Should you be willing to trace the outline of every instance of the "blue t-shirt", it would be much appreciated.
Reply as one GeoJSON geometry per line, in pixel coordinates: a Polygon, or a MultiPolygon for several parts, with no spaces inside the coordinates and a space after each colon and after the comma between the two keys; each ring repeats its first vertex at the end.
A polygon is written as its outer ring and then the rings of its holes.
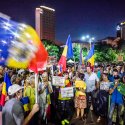
{"type": "MultiPolygon", "coordinates": [[[[112,94],[111,99],[111,103],[119,104],[123,104],[123,95],[119,92],[117,88],[115,88],[114,92],[112,94]]],[[[115,83],[111,84],[110,88],[113,88],[115,84],[113,84],[115,83]]],[[[120,86],[122,84],[117,85],[120,86]]]]}
{"type": "Polygon", "coordinates": [[[110,82],[114,82],[114,76],[109,74],[108,77],[108,79],[110,82]]]}
{"type": "Polygon", "coordinates": [[[97,75],[99,79],[101,78],[101,74],[100,70],[98,70],[97,75]]]}

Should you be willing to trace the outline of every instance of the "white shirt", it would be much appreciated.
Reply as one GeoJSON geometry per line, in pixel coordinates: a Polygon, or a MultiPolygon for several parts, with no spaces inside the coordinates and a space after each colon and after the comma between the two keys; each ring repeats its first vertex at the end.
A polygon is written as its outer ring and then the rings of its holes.
{"type": "Polygon", "coordinates": [[[87,87],[86,92],[91,92],[96,89],[95,86],[96,81],[99,82],[99,78],[98,78],[96,73],[92,72],[90,75],[87,73],[85,73],[85,80],[87,87]]]}
{"type": "MultiPolygon", "coordinates": [[[[46,104],[46,100],[47,92],[47,88],[42,92],[44,93],[40,94],[40,99],[42,99],[43,103],[46,104]]],[[[43,90],[45,86],[45,84],[43,83],[39,83],[39,90],[43,90]]],[[[49,82],[48,86],[50,87],[52,91],[53,91],[51,83],[49,82]]]]}

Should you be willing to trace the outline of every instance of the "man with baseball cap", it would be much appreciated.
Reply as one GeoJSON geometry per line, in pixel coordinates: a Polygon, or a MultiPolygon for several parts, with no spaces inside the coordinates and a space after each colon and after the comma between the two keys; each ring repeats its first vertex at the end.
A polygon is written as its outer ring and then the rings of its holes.
{"type": "Polygon", "coordinates": [[[20,98],[21,99],[23,94],[22,93],[22,89],[24,88],[16,84],[13,84],[13,85],[9,87],[8,92],[9,98],[9,102],[8,100],[3,108],[2,115],[2,123],[3,121],[2,125],[27,125],[34,115],[39,109],[39,108],[38,104],[34,104],[33,108],[32,110],[26,118],[24,118],[24,111],[22,103],[20,102],[20,98]]]}

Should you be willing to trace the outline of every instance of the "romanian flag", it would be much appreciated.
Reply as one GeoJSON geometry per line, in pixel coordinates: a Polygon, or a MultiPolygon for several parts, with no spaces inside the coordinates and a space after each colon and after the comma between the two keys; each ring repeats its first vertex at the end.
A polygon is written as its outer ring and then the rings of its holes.
{"type": "Polygon", "coordinates": [[[29,65],[29,69],[30,69],[35,72],[38,73],[38,71],[44,70],[42,69],[45,68],[47,64],[48,54],[42,43],[40,43],[38,51],[36,52],[35,56],[31,61],[29,65]]]}
{"type": "Polygon", "coordinates": [[[1,96],[0,105],[4,106],[5,102],[6,94],[7,96],[8,89],[12,84],[9,77],[7,73],[5,73],[4,78],[3,87],[2,88],[2,92],[1,96]]]}
{"type": "Polygon", "coordinates": [[[94,61],[95,63],[94,56],[94,44],[93,44],[86,58],[87,62],[89,62],[90,65],[93,69],[94,67],[94,61]]]}
{"type": "Polygon", "coordinates": [[[65,46],[61,57],[58,63],[59,66],[61,66],[63,71],[66,71],[66,60],[70,58],[73,58],[73,54],[72,43],[70,35],[69,34],[67,41],[66,40],[66,45],[65,46]]]}
{"type": "Polygon", "coordinates": [[[25,112],[28,112],[30,110],[29,105],[29,98],[27,97],[23,97],[20,101],[22,102],[25,112]]]}
{"type": "Polygon", "coordinates": [[[44,47],[41,41],[36,32],[31,26],[24,24],[23,24],[10,20],[0,17],[0,51],[1,55],[0,60],[0,65],[7,65],[8,67],[19,68],[28,68],[28,67],[34,71],[35,72],[39,71],[38,70],[38,68],[42,68],[45,66],[48,56],[47,52],[44,47]]]}

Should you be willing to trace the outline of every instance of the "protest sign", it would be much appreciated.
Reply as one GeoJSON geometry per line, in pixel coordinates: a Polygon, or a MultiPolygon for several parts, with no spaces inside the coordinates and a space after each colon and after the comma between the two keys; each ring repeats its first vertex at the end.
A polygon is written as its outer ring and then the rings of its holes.
{"type": "Polygon", "coordinates": [[[55,76],[53,76],[53,85],[56,86],[65,86],[65,77],[55,76]]]}
{"type": "Polygon", "coordinates": [[[66,88],[61,88],[61,96],[62,98],[69,97],[73,97],[74,95],[73,91],[73,87],[64,87],[66,88]]]}

